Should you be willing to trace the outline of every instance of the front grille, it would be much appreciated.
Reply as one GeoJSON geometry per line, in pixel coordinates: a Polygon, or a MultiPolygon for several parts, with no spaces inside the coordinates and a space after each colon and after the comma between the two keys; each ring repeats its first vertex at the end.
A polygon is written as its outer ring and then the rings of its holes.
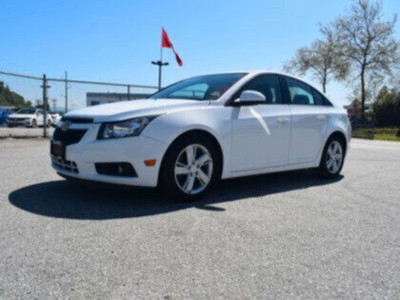
{"type": "Polygon", "coordinates": [[[88,130],[86,129],[69,129],[65,131],[61,130],[58,126],[54,131],[53,140],[62,142],[65,146],[78,143],[82,138],[86,132],[88,130]]]}
{"type": "Polygon", "coordinates": [[[58,157],[52,156],[52,163],[56,168],[67,171],[72,172],[78,174],[79,172],[78,168],[76,163],[72,161],[63,160],[62,158],[58,157]]]}
{"type": "Polygon", "coordinates": [[[8,118],[8,121],[11,122],[24,122],[29,119],[26,118],[8,118]]]}
{"type": "Polygon", "coordinates": [[[68,121],[74,123],[93,123],[93,118],[77,117],[62,117],[61,121],[65,122],[68,121]]]}

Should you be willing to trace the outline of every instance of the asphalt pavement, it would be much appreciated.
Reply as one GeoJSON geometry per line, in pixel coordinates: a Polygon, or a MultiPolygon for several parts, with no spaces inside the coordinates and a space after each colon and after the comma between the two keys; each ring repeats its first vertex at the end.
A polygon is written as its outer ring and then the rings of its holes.
{"type": "Polygon", "coordinates": [[[353,140],[341,177],[334,181],[321,181],[313,171],[301,171],[236,179],[220,183],[206,199],[200,202],[188,204],[169,203],[154,190],[92,185],[78,185],[63,180],[50,168],[49,141],[40,139],[2,139],[0,146],[0,299],[31,298],[168,299],[261,298],[278,299],[355,298],[359,299],[378,298],[400,299],[400,143],[359,140],[353,140]]]}

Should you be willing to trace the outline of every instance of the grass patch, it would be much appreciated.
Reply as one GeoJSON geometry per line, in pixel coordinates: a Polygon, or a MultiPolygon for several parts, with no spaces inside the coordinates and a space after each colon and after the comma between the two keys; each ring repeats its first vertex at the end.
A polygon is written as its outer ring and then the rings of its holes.
{"type": "Polygon", "coordinates": [[[373,139],[378,140],[395,141],[399,141],[400,143],[400,137],[396,136],[397,135],[383,134],[374,134],[374,135],[373,139]]]}
{"type": "Polygon", "coordinates": [[[377,140],[396,141],[400,141],[399,130],[398,128],[388,127],[384,128],[358,128],[353,130],[352,133],[352,137],[359,138],[373,139],[377,140]]]}

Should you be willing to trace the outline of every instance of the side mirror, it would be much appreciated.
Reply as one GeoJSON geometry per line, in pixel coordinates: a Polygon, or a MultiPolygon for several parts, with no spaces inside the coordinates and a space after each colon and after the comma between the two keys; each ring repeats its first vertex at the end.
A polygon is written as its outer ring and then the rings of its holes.
{"type": "Polygon", "coordinates": [[[261,93],[257,91],[251,90],[246,90],[241,93],[240,98],[235,101],[235,103],[244,105],[248,104],[248,105],[252,104],[263,103],[267,102],[265,96],[261,93]]]}

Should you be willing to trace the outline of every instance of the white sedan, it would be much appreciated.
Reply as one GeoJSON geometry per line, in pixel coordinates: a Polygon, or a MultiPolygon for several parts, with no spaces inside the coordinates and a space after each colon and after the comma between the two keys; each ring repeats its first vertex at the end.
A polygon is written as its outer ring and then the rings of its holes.
{"type": "MultiPolygon", "coordinates": [[[[44,113],[43,109],[39,109],[32,107],[25,107],[27,108],[22,108],[15,113],[10,115],[9,116],[6,121],[8,127],[22,126],[35,128],[39,126],[44,126],[44,113]]],[[[46,126],[50,126],[52,124],[52,120],[51,116],[47,114],[47,121],[46,126]]]]}
{"type": "Polygon", "coordinates": [[[276,72],[260,71],[206,75],[187,79],[174,84],[143,100],[128,101],[85,108],[66,114],[58,124],[51,142],[52,167],[63,177],[137,186],[161,187],[165,194],[178,200],[192,200],[204,195],[216,180],[259,174],[309,168],[319,168],[321,175],[326,178],[335,178],[341,171],[350,139],[351,126],[346,113],[343,109],[334,105],[317,89],[297,78],[276,72]]]}

